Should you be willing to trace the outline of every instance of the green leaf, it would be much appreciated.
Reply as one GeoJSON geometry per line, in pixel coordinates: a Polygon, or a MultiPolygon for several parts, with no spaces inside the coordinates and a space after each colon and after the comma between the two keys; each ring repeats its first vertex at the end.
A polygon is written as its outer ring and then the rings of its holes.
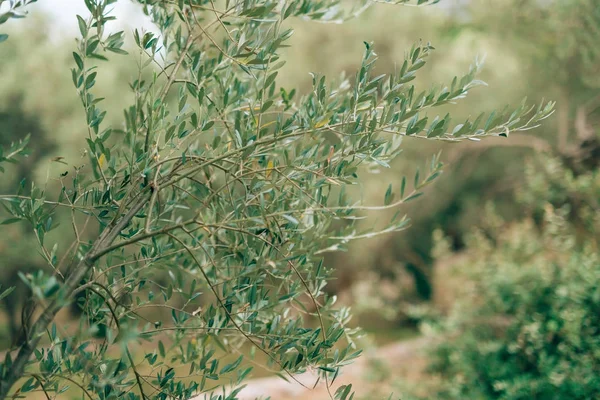
{"type": "Polygon", "coordinates": [[[14,218],[10,218],[6,219],[1,222],[0,221],[0,225],[7,225],[19,222],[23,219],[19,218],[16,218],[16,217],[14,218]]]}
{"type": "Polygon", "coordinates": [[[299,221],[295,218],[290,215],[286,214],[283,214],[282,217],[286,219],[290,222],[295,225],[299,225],[299,221]]]}
{"type": "Polygon", "coordinates": [[[404,201],[407,202],[415,199],[423,195],[423,192],[417,192],[407,197],[404,201]]]}
{"type": "Polygon", "coordinates": [[[165,358],[166,352],[165,353],[165,348],[163,343],[160,339],[158,342],[158,347],[160,356],[163,358],[165,358]]]}
{"type": "Polygon", "coordinates": [[[90,75],[89,74],[85,80],[85,87],[86,89],[90,89],[95,83],[95,78],[97,74],[97,72],[92,72],[90,75]]]}
{"type": "Polygon", "coordinates": [[[79,70],[83,70],[84,66],[83,60],[82,59],[79,54],[78,54],[75,52],[73,52],[73,58],[74,58],[77,65],[79,69],[79,70]]]}
{"type": "Polygon", "coordinates": [[[414,181],[414,187],[417,188],[419,187],[420,172],[418,167],[415,172],[414,181]]]}
{"type": "Polygon", "coordinates": [[[387,189],[385,195],[384,200],[384,204],[387,205],[391,204],[392,200],[393,202],[394,195],[392,191],[392,185],[390,184],[387,189]]]}
{"type": "Polygon", "coordinates": [[[94,52],[98,46],[100,42],[99,39],[93,39],[95,40],[91,40],[87,45],[86,50],[86,54],[87,56],[91,56],[94,52]]]}
{"type": "Polygon", "coordinates": [[[21,388],[21,392],[28,392],[36,388],[39,384],[33,377],[31,377],[23,384],[21,388]]]}
{"type": "Polygon", "coordinates": [[[409,135],[413,135],[421,132],[425,127],[427,123],[428,119],[428,117],[424,117],[424,118],[415,123],[410,130],[408,128],[405,134],[409,135]]]}
{"type": "Polygon", "coordinates": [[[214,125],[214,121],[210,120],[212,121],[208,121],[203,125],[202,130],[203,131],[205,131],[209,129],[214,125]]]}
{"type": "Polygon", "coordinates": [[[126,51],[120,48],[112,47],[107,47],[106,50],[110,51],[117,54],[123,55],[127,55],[130,54],[126,51]]]}
{"type": "Polygon", "coordinates": [[[76,17],[77,17],[79,29],[81,34],[83,38],[87,37],[88,30],[87,28],[87,24],[83,18],[81,16],[77,15],[76,17]]]}
{"type": "Polygon", "coordinates": [[[404,196],[406,185],[406,176],[403,176],[401,184],[400,197],[403,198],[404,198],[404,196]]]}
{"type": "Polygon", "coordinates": [[[4,299],[6,297],[12,293],[14,291],[15,287],[13,286],[14,287],[10,287],[2,292],[0,295],[0,300],[4,299]]]}
{"type": "Polygon", "coordinates": [[[320,369],[327,372],[332,372],[330,373],[336,372],[336,369],[334,368],[329,367],[325,366],[319,366],[319,370],[320,369]]]}
{"type": "Polygon", "coordinates": [[[241,363],[243,359],[243,357],[241,354],[233,363],[225,365],[221,370],[219,374],[222,374],[230,372],[238,368],[238,367],[241,363]]]}
{"type": "Polygon", "coordinates": [[[8,11],[0,15],[0,24],[2,24],[9,20],[10,18],[15,16],[15,13],[11,11],[8,11]]]}
{"type": "Polygon", "coordinates": [[[271,100],[269,100],[265,102],[261,108],[260,112],[263,113],[269,109],[273,104],[273,101],[271,100]]]}
{"type": "Polygon", "coordinates": [[[270,86],[275,80],[278,74],[278,72],[273,72],[275,73],[270,74],[265,81],[264,87],[266,88],[270,86]]]}
{"type": "Polygon", "coordinates": [[[338,388],[335,393],[335,399],[338,400],[350,400],[348,397],[350,394],[352,390],[352,384],[348,384],[350,385],[343,385],[338,388]]]}

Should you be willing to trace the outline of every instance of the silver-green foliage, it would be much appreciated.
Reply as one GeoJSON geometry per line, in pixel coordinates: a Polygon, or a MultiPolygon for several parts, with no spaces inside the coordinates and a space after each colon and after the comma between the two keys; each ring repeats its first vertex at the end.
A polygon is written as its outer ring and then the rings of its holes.
{"type": "MultiPolygon", "coordinates": [[[[551,113],[552,103],[533,108],[522,106],[453,124],[450,116],[427,115],[429,109],[464,98],[470,89],[483,83],[475,79],[479,64],[449,84],[418,92],[412,82],[434,48],[429,44],[415,44],[393,74],[373,76],[376,57],[372,44],[367,44],[360,69],[352,80],[333,83],[314,73],[312,91],[303,95],[277,85],[278,71],[284,63],[278,54],[294,33],[285,27],[287,18],[298,17],[324,22],[340,22],[371,5],[365,0],[346,10],[333,0],[298,1],[246,0],[139,1],[161,34],[134,30],[135,50],[124,51],[125,32],[106,32],[113,0],[84,0],[90,15],[77,17],[81,36],[73,56],[72,79],[86,115],[88,165],[76,165],[55,179],[60,187],[58,196],[35,186],[26,194],[0,196],[11,216],[5,223],[28,222],[36,234],[42,256],[55,273],[25,276],[40,311],[17,355],[8,353],[1,366],[0,399],[17,390],[22,394],[35,390],[56,394],[74,387],[89,398],[168,399],[206,394],[209,398],[236,398],[237,389],[224,393],[224,381],[238,388],[251,370],[242,355],[230,364],[222,361],[225,353],[261,354],[267,364],[289,380],[306,369],[316,369],[329,388],[342,367],[360,354],[352,340],[348,309],[334,309],[334,300],[322,292],[329,275],[320,255],[350,241],[407,228],[409,220],[397,213],[382,231],[357,232],[352,225],[362,210],[393,209],[414,198],[442,172],[438,156],[432,158],[429,174],[400,182],[396,195],[389,187],[382,205],[364,205],[349,198],[344,188],[357,182],[358,174],[368,165],[386,166],[399,152],[402,137],[450,141],[473,140],[530,128],[551,113]],[[125,56],[138,65],[139,75],[131,81],[131,105],[124,110],[122,126],[107,126],[102,98],[94,96],[96,79],[106,61],[125,56]],[[80,292],[86,292],[85,315],[75,327],[61,327],[53,322],[57,314],[80,292]],[[59,221],[73,226],[72,238],[47,239],[59,221]],[[143,341],[157,347],[137,359],[130,348],[143,341]],[[147,318],[146,310],[167,309],[169,317],[147,318]],[[93,339],[102,329],[103,339],[93,339]]],[[[335,396],[349,399],[351,387],[341,387],[335,396]]]]}

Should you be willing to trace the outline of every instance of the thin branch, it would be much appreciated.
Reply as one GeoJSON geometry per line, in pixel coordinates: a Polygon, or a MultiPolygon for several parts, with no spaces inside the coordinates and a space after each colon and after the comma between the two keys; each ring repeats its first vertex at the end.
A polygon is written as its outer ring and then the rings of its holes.
{"type": "MultiPolygon", "coordinates": [[[[225,305],[218,292],[212,284],[208,275],[197,258],[193,251],[190,250],[188,245],[180,239],[170,233],[167,233],[168,236],[182,245],[188,252],[190,256],[199,269],[206,282],[215,296],[217,301],[228,317],[231,322],[235,327],[253,346],[257,348],[270,359],[282,368],[283,371],[299,384],[306,388],[307,387],[294,377],[276,358],[257,343],[243,330],[235,320],[225,305]]],[[[203,247],[201,247],[214,266],[216,266],[210,255],[203,247]]]]}
{"type": "Polygon", "coordinates": [[[98,258],[115,250],[138,242],[145,239],[160,235],[165,234],[173,230],[182,228],[189,224],[196,223],[195,218],[181,223],[169,226],[163,228],[155,231],[141,234],[133,237],[133,238],[111,245],[99,250],[97,254],[98,258]]]}
{"type": "Polygon", "coordinates": [[[51,400],[51,398],[49,394],[45,388],[44,385],[43,379],[37,374],[25,374],[32,376],[40,385],[45,396],[46,396],[47,400],[51,400]]]}

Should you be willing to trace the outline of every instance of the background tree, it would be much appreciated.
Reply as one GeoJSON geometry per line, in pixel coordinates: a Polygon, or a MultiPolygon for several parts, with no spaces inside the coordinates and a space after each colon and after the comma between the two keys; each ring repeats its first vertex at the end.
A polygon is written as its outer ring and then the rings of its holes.
{"type": "MultiPolygon", "coordinates": [[[[573,2],[497,1],[492,9],[487,1],[469,1],[451,10],[451,14],[430,12],[429,19],[426,10],[412,12],[386,32],[373,30],[372,34],[380,49],[383,45],[393,53],[404,36],[412,33],[435,39],[440,50],[435,53],[436,61],[423,71],[423,80],[438,80],[452,72],[477,48],[488,56],[482,77],[489,85],[495,96],[488,96],[486,91],[473,92],[466,101],[452,109],[452,115],[466,118],[471,115],[475,103],[491,108],[502,107],[524,95],[559,99],[558,112],[542,127],[523,136],[513,135],[510,141],[488,141],[483,144],[442,145],[438,147],[416,146],[406,143],[404,157],[418,158],[424,152],[441,151],[449,167],[445,169],[446,178],[435,184],[436,196],[429,196],[422,202],[406,207],[414,222],[412,230],[397,233],[366,244],[370,250],[351,248],[348,254],[334,254],[332,262],[338,266],[339,275],[345,277],[355,275],[355,279],[339,279],[340,285],[347,289],[364,278],[362,271],[367,267],[378,275],[380,282],[392,281],[398,287],[393,297],[382,299],[394,312],[396,321],[405,321],[407,307],[397,305],[422,303],[435,295],[433,287],[435,258],[431,253],[434,243],[430,233],[437,228],[442,229],[451,242],[455,252],[466,251],[464,237],[473,227],[486,223],[480,210],[482,202],[493,201],[497,211],[505,220],[518,220],[527,216],[520,204],[515,202],[517,188],[522,184],[525,162],[533,153],[550,151],[562,158],[566,164],[581,171],[581,160],[588,160],[587,170],[594,166],[588,162],[600,155],[596,129],[598,117],[597,76],[599,61],[595,47],[598,31],[598,8],[594,1],[573,2]],[[410,289],[415,282],[419,284],[418,290],[410,289]],[[479,162],[485,158],[485,167],[479,162]]],[[[399,158],[389,171],[383,171],[385,179],[396,179],[414,169],[414,163],[404,163],[399,158]]],[[[373,18],[392,26],[397,16],[383,10],[371,10],[373,18]]],[[[357,35],[367,35],[366,22],[356,24],[357,35]]],[[[344,45],[342,39],[328,35],[332,47],[344,45]]],[[[382,184],[375,179],[363,184],[373,191],[382,184]]],[[[358,294],[353,297],[358,302],[372,297],[358,294]]],[[[324,55],[331,51],[326,42],[322,51],[324,55]]],[[[378,301],[374,311],[383,309],[378,301]]],[[[351,37],[354,33],[349,30],[343,32],[351,37]]]]}

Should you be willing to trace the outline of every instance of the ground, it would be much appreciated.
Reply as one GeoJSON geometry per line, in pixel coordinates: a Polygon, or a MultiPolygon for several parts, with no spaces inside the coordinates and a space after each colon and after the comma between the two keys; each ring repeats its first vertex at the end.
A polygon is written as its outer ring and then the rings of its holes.
{"type": "MultiPolygon", "coordinates": [[[[373,399],[388,399],[391,393],[393,399],[401,399],[400,393],[392,393],[397,387],[391,383],[399,381],[413,381],[419,379],[425,368],[426,362],[423,352],[429,339],[417,338],[393,343],[367,353],[352,364],[346,367],[334,383],[332,393],[340,386],[351,383],[357,394],[356,398],[373,399]]],[[[239,396],[240,400],[253,400],[261,397],[266,399],[269,395],[272,400],[317,400],[330,398],[325,383],[321,382],[313,388],[317,379],[315,374],[305,373],[297,378],[305,387],[295,382],[289,383],[278,377],[272,377],[250,380],[239,396]]]]}

